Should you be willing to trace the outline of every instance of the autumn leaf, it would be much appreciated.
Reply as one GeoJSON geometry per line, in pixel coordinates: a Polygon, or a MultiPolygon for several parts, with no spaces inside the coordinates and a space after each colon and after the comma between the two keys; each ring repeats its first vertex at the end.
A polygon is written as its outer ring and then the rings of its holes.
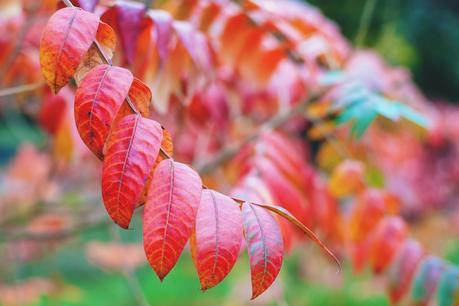
{"type": "Polygon", "coordinates": [[[92,44],[82,59],[76,71],[73,76],[77,85],[79,86],[85,77],[91,70],[97,66],[105,63],[105,58],[112,59],[116,44],[116,35],[112,27],[107,24],[101,21],[97,30],[96,37],[97,43],[92,44]],[[97,50],[100,48],[101,51],[97,50]],[[104,54],[99,54],[102,52],[104,54]]]}
{"type": "Polygon", "coordinates": [[[232,269],[238,257],[240,250],[243,237],[242,230],[242,218],[239,206],[234,200],[222,194],[212,190],[203,190],[199,207],[196,218],[196,222],[191,241],[192,251],[195,264],[201,284],[202,291],[213,287],[222,281],[232,269]]]}
{"type": "Polygon", "coordinates": [[[161,162],[155,170],[153,177],[148,193],[143,220],[143,227],[144,249],[150,264],[160,279],[162,281],[176,263],[185,245],[190,237],[201,198],[202,184],[200,177],[194,170],[183,164],[174,161],[170,159],[166,159],[161,162]]]}
{"type": "Polygon", "coordinates": [[[260,176],[267,186],[277,203],[288,210],[305,225],[309,226],[312,224],[313,218],[310,209],[311,207],[305,196],[297,189],[295,185],[291,182],[281,173],[271,161],[266,158],[262,157],[256,159],[254,162],[256,168],[259,172],[260,176]]]}
{"type": "Polygon", "coordinates": [[[135,50],[136,52],[137,39],[142,27],[142,22],[145,16],[146,8],[143,4],[134,2],[121,1],[118,2],[104,13],[101,17],[102,20],[110,25],[117,30],[120,38],[120,44],[123,51],[123,55],[126,63],[132,64],[136,55],[135,50]]]}
{"type": "Polygon", "coordinates": [[[44,97],[38,118],[39,123],[44,130],[50,134],[55,135],[62,121],[69,106],[67,102],[67,95],[63,95],[61,91],[58,95],[49,94],[44,97]]]}
{"type": "Polygon", "coordinates": [[[147,17],[153,23],[149,25],[152,26],[156,37],[156,46],[159,58],[162,62],[166,61],[168,56],[169,50],[169,43],[171,38],[172,30],[172,24],[173,20],[171,16],[166,12],[159,10],[152,10],[147,13],[147,17]]]}
{"type": "Polygon", "coordinates": [[[43,32],[40,47],[40,60],[43,76],[55,94],[70,81],[81,61],[95,39],[99,23],[99,17],[95,15],[77,8],[63,8],[55,13],[48,22],[43,32]]]}
{"type": "Polygon", "coordinates": [[[129,89],[133,80],[133,76],[129,70],[123,68],[106,65],[100,65],[89,72],[76,92],[75,97],[75,120],[80,136],[84,142],[95,155],[102,159],[104,145],[107,139],[113,121],[125,98],[128,94],[129,89]]]}
{"type": "Polygon", "coordinates": [[[414,240],[407,240],[399,251],[388,272],[388,286],[391,302],[395,304],[399,302],[405,293],[408,291],[417,268],[421,261],[424,255],[424,251],[418,242],[414,240]]]}
{"type": "Polygon", "coordinates": [[[258,296],[271,286],[281,269],[283,258],[283,242],[281,232],[278,224],[272,215],[264,209],[247,202],[242,205],[242,210],[244,230],[244,234],[247,244],[250,262],[252,286],[252,300],[258,296]]]}
{"type": "Polygon", "coordinates": [[[364,172],[364,168],[362,163],[358,161],[352,160],[346,160],[339,164],[333,172],[331,177],[329,181],[329,190],[333,196],[338,197],[338,198],[355,194],[362,190],[364,186],[363,176],[364,172]]]}
{"type": "Polygon", "coordinates": [[[399,217],[387,217],[380,222],[372,238],[372,266],[374,273],[378,274],[384,271],[392,262],[407,236],[407,227],[405,222],[399,217]]]}
{"type": "Polygon", "coordinates": [[[139,200],[150,170],[158,154],[162,137],[162,133],[161,126],[155,121],[149,119],[143,118],[139,115],[128,115],[121,120],[114,128],[113,134],[107,145],[107,152],[103,163],[102,178],[102,195],[106,209],[112,219],[123,228],[128,228],[135,207],[139,200]]]}

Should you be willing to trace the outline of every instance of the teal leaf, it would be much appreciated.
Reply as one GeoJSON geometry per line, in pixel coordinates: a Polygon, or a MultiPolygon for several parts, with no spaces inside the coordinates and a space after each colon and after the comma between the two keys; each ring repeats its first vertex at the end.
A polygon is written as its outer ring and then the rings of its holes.
{"type": "Polygon", "coordinates": [[[459,268],[455,267],[450,267],[442,276],[439,283],[437,294],[437,300],[439,306],[450,306],[457,305],[459,302],[459,268]]]}

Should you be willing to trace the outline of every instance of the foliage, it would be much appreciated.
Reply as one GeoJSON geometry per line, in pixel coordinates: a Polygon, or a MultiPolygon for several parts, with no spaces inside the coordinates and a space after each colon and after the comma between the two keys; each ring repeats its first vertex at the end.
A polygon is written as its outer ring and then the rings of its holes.
{"type": "MultiPolygon", "coordinates": [[[[349,273],[383,276],[391,303],[397,303],[406,297],[423,304],[435,298],[443,305],[455,305],[457,267],[442,259],[417,236],[411,221],[437,208],[449,208],[457,195],[458,169],[457,119],[455,110],[432,107],[403,70],[389,67],[374,52],[353,50],[334,25],[312,7],[291,1],[160,1],[149,6],[134,1],[118,1],[110,5],[96,1],[65,1],[57,6],[52,0],[36,4],[5,4],[4,23],[27,37],[16,45],[10,34],[4,40],[6,61],[3,85],[12,86],[25,80],[31,84],[8,89],[5,95],[18,94],[15,104],[48,134],[46,146],[40,152],[31,146],[23,146],[3,176],[8,194],[0,203],[0,208],[8,212],[0,216],[0,231],[6,261],[16,256],[23,263],[38,260],[70,243],[75,234],[108,226],[106,214],[122,229],[139,229],[121,234],[110,226],[111,243],[96,242],[100,237],[85,239],[86,252],[74,256],[77,263],[85,257],[92,264],[125,277],[138,304],[147,304],[146,285],[151,280],[141,265],[147,261],[162,281],[168,273],[190,272],[178,259],[188,245],[202,291],[215,287],[229,275],[240,277],[233,267],[240,261],[250,267],[253,300],[282,302],[283,283],[298,283],[281,274],[302,274],[304,237],[310,238],[335,260],[344,262],[343,276],[324,272],[317,255],[311,261],[332,284],[342,278],[349,287],[349,273]],[[20,104],[24,101],[39,101],[34,112],[20,104]],[[42,70],[42,74],[23,70],[24,63],[42,70]],[[287,251],[299,257],[283,265],[287,251]],[[40,23],[26,21],[29,16],[40,17],[40,23]],[[178,262],[180,272],[170,272],[178,262]],[[442,173],[445,163],[450,171],[442,173]],[[45,88],[42,76],[51,89],[45,88]],[[248,257],[241,255],[246,248],[248,257]]],[[[31,278],[15,284],[4,283],[0,289],[0,301],[6,301],[17,288],[39,285],[47,296],[70,290],[64,282],[31,278]]],[[[246,281],[234,286],[224,282],[215,292],[246,290],[246,281]]],[[[318,277],[307,275],[322,300],[336,303],[315,283],[318,277]]],[[[106,287],[123,285],[115,277],[106,287]]],[[[90,292],[90,286],[73,280],[90,292]]],[[[39,295],[31,290],[32,301],[39,295]]]]}

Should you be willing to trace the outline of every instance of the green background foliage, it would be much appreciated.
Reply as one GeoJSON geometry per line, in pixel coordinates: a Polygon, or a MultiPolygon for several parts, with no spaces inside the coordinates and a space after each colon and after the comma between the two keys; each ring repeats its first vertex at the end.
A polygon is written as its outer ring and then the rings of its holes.
{"type": "Polygon", "coordinates": [[[320,8],[326,16],[335,21],[340,27],[344,35],[354,42],[358,32],[360,21],[366,2],[375,1],[375,7],[369,23],[368,31],[363,42],[363,47],[375,48],[391,63],[408,67],[413,73],[415,81],[420,85],[425,93],[431,97],[447,100],[452,102],[459,101],[459,1],[455,0],[345,0],[338,1],[331,0],[310,0],[309,3],[320,8]]]}

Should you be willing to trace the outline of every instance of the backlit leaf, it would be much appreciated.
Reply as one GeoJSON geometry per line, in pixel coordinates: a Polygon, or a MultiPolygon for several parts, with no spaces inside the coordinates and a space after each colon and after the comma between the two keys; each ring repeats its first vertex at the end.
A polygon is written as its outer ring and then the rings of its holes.
{"type": "Polygon", "coordinates": [[[84,142],[92,152],[100,158],[102,158],[104,145],[106,141],[113,121],[127,94],[133,80],[133,76],[129,70],[123,68],[106,65],[100,65],[90,71],[76,92],[75,99],[75,121],[81,137],[84,142]]]}
{"type": "Polygon", "coordinates": [[[103,22],[100,22],[97,31],[96,35],[97,45],[93,43],[84,56],[79,65],[74,75],[75,82],[79,86],[84,78],[92,69],[101,64],[104,64],[104,56],[110,59],[113,57],[113,53],[116,46],[116,35],[113,29],[107,24],[103,22]],[[100,47],[103,54],[99,54],[98,47],[100,47]]]}
{"type": "Polygon", "coordinates": [[[149,119],[143,118],[139,115],[129,115],[125,117],[115,126],[107,146],[107,150],[103,165],[102,176],[102,192],[104,203],[108,213],[115,222],[123,228],[128,228],[135,207],[139,200],[150,170],[158,154],[162,137],[162,133],[161,126],[155,121],[149,119]]]}
{"type": "Polygon", "coordinates": [[[424,254],[424,252],[420,244],[414,240],[407,240],[398,253],[388,273],[388,288],[391,301],[394,304],[400,301],[403,296],[408,290],[417,268],[421,261],[424,254]]]}
{"type": "Polygon", "coordinates": [[[200,177],[194,170],[183,164],[174,161],[170,159],[166,159],[161,162],[155,170],[145,205],[145,210],[143,220],[143,229],[144,249],[150,264],[158,276],[162,280],[169,273],[176,263],[185,245],[190,237],[201,198],[202,184],[200,177]]]}
{"type": "Polygon", "coordinates": [[[238,257],[240,250],[243,237],[242,222],[242,215],[238,204],[230,198],[213,190],[203,190],[199,207],[196,218],[196,223],[192,241],[194,241],[192,250],[195,263],[200,280],[202,291],[215,286],[223,280],[232,269],[238,257]]]}
{"type": "Polygon", "coordinates": [[[258,296],[271,286],[281,269],[283,258],[283,242],[281,232],[278,224],[273,216],[269,212],[262,208],[254,205],[246,201],[242,207],[244,234],[247,244],[250,262],[252,289],[252,300],[258,296]]]}
{"type": "Polygon", "coordinates": [[[142,22],[144,18],[146,10],[145,6],[141,3],[123,1],[119,1],[102,15],[101,19],[109,24],[114,28],[115,28],[120,38],[120,43],[125,61],[129,64],[133,63],[136,54],[135,54],[138,36],[141,30],[142,22]]]}
{"type": "Polygon", "coordinates": [[[390,264],[400,248],[407,235],[407,227],[405,222],[399,217],[387,217],[380,222],[372,238],[372,267],[374,272],[378,274],[384,271],[390,264]]]}
{"type": "Polygon", "coordinates": [[[64,8],[59,10],[51,17],[43,31],[40,47],[40,60],[43,76],[54,93],[57,93],[61,88],[67,84],[75,72],[81,61],[95,39],[97,30],[99,25],[99,16],[92,14],[77,8],[64,8]]]}

